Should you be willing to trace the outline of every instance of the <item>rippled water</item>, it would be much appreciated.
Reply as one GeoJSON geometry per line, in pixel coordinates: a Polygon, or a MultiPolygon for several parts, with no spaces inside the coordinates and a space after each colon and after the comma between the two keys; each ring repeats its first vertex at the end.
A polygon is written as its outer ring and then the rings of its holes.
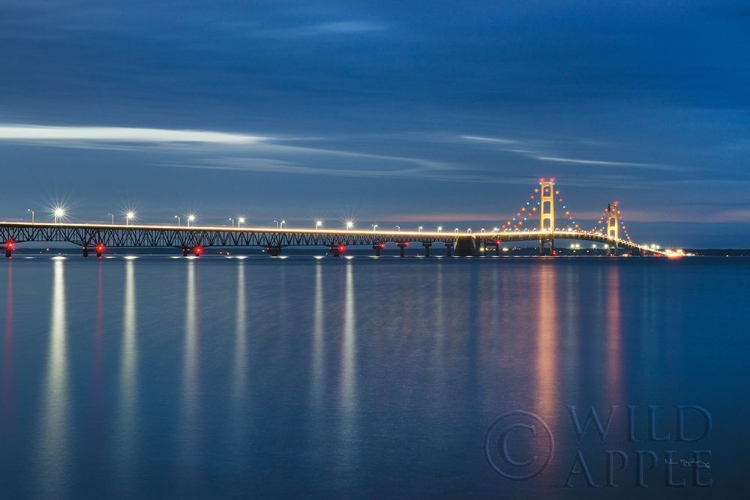
{"type": "Polygon", "coordinates": [[[205,498],[217,497],[434,498],[745,497],[745,452],[750,449],[750,434],[746,427],[750,307],[750,261],[742,259],[374,259],[250,258],[26,259],[17,257],[0,265],[1,364],[0,375],[0,484],[2,498],[205,498]],[[537,417],[510,431],[505,455],[494,421],[520,409],[537,417]],[[603,443],[591,422],[579,442],[572,413],[582,424],[591,405],[605,425],[611,409],[612,421],[603,443]],[[695,486],[695,464],[666,466],[666,460],[690,459],[692,450],[704,450],[697,482],[714,481],[710,487],[695,486]],[[679,442],[679,405],[702,407],[684,409],[685,437],[700,441],[679,442]],[[612,472],[617,488],[607,485],[607,461],[619,469],[625,457],[628,466],[612,472]],[[541,469],[535,477],[519,481],[502,476],[512,469],[522,475],[541,469]],[[577,456],[582,457],[596,487],[590,487],[577,456]],[[555,449],[549,449],[541,422],[547,424],[555,449]],[[648,488],[637,487],[639,466],[648,488]],[[530,465],[514,466],[503,457],[530,465]]]}

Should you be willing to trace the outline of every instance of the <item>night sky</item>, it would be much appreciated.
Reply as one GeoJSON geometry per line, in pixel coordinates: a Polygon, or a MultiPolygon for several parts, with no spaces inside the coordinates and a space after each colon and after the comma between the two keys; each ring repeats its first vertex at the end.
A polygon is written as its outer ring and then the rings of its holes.
{"type": "Polygon", "coordinates": [[[359,227],[486,227],[498,226],[522,206],[541,177],[553,177],[579,225],[590,229],[608,203],[618,199],[632,237],[639,242],[689,247],[750,247],[750,4],[741,1],[573,2],[523,0],[459,2],[417,1],[144,1],[0,0],[0,220],[27,220],[30,207],[39,220],[50,220],[49,207],[64,202],[72,220],[103,221],[134,208],[141,223],[174,223],[174,216],[195,213],[200,224],[229,224],[228,218],[244,215],[253,226],[284,219],[289,226],[312,227],[314,218],[323,218],[327,227],[342,227],[342,219],[355,218],[359,227]]]}

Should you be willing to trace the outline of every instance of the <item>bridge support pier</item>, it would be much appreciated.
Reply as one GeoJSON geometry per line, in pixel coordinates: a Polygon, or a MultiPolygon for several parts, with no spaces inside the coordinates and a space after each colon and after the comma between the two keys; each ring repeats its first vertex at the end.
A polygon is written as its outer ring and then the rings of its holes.
{"type": "Polygon", "coordinates": [[[89,255],[89,250],[87,246],[83,246],[82,249],[82,254],[84,258],[87,258],[89,255]]]}
{"type": "Polygon", "coordinates": [[[282,248],[279,246],[267,246],[266,248],[266,252],[270,255],[274,257],[280,255],[282,252],[282,248]]]}
{"type": "Polygon", "coordinates": [[[374,244],[372,248],[375,250],[375,256],[380,258],[382,249],[384,249],[385,244],[383,243],[375,245],[374,244]]]}
{"type": "Polygon", "coordinates": [[[549,244],[549,253],[550,257],[555,255],[554,243],[554,239],[552,238],[547,238],[545,239],[541,239],[540,242],[540,256],[545,256],[545,248],[546,244],[549,244]]]}
{"type": "Polygon", "coordinates": [[[499,244],[495,242],[487,242],[489,243],[485,243],[485,255],[489,254],[490,250],[494,248],[494,251],[495,255],[499,255],[499,244]]]}
{"type": "Polygon", "coordinates": [[[480,255],[478,242],[475,237],[471,236],[467,236],[465,237],[461,237],[457,239],[455,251],[456,256],[466,257],[467,256],[478,256],[480,255]]]}
{"type": "Polygon", "coordinates": [[[397,242],[397,247],[399,248],[400,252],[400,257],[405,257],[405,249],[408,245],[408,242],[397,242]]]}
{"type": "Polygon", "coordinates": [[[12,252],[14,247],[14,243],[11,241],[9,241],[5,243],[5,257],[8,258],[12,258],[12,252]]]}
{"type": "Polygon", "coordinates": [[[424,252],[424,257],[429,257],[430,255],[430,248],[432,244],[433,243],[427,242],[423,242],[424,252]]]}
{"type": "Polygon", "coordinates": [[[446,257],[451,257],[452,255],[453,246],[454,246],[452,242],[445,242],[446,252],[446,257]]]}
{"type": "Polygon", "coordinates": [[[339,257],[341,253],[343,253],[345,249],[345,245],[333,245],[329,247],[329,251],[332,255],[334,257],[339,257]]]}
{"type": "Polygon", "coordinates": [[[618,247],[615,245],[611,245],[608,250],[608,255],[611,256],[618,256],[618,247]]]}

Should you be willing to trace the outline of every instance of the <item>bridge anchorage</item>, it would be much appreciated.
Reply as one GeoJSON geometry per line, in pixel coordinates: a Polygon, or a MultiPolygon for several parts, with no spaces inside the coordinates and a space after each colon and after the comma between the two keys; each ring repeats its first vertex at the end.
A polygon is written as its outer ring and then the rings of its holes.
{"type": "Polygon", "coordinates": [[[632,241],[624,224],[618,201],[610,202],[595,227],[585,231],[575,221],[556,188],[553,179],[542,179],[525,204],[506,222],[492,231],[476,233],[453,233],[420,231],[367,231],[348,228],[344,230],[304,229],[253,227],[200,227],[192,226],[80,223],[0,222],[0,243],[5,245],[6,257],[10,258],[19,244],[28,242],[71,243],[80,247],[85,258],[92,248],[100,259],[108,248],[180,248],[184,256],[193,255],[200,257],[207,247],[262,247],[269,256],[279,256],[285,247],[326,247],[331,255],[338,257],[350,246],[371,246],[376,256],[380,256],[387,243],[394,243],[403,258],[410,244],[421,245],[426,258],[430,256],[434,245],[444,245],[446,257],[486,255],[493,250],[499,256],[502,244],[525,241],[539,241],[540,255],[556,255],[555,242],[560,239],[576,240],[602,244],[612,256],[624,251],[634,255],[666,255],[666,253],[632,241]],[[534,217],[538,217],[538,226],[531,228],[534,217]]]}

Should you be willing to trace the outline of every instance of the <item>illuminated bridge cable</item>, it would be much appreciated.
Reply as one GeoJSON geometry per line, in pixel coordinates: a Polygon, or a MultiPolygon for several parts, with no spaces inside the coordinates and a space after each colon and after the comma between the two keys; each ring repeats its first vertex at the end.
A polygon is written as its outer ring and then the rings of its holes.
{"type": "Polygon", "coordinates": [[[500,229],[502,232],[506,232],[515,230],[519,230],[537,213],[539,202],[537,199],[539,191],[539,188],[535,188],[534,192],[529,196],[529,200],[523,205],[521,207],[512,218],[501,225],[500,229]]]}

